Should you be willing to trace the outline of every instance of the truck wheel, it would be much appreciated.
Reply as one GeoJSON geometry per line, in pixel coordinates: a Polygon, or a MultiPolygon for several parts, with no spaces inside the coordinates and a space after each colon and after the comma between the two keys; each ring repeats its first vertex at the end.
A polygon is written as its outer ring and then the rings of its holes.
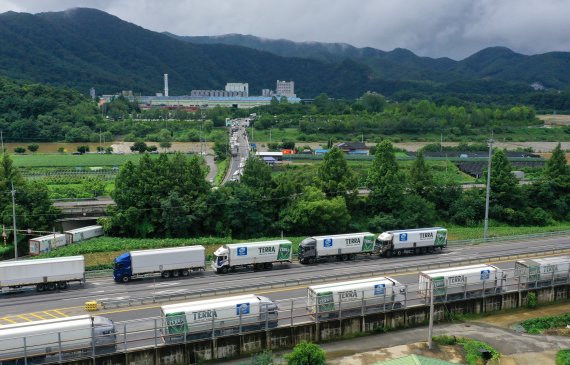
{"type": "Polygon", "coordinates": [[[47,288],[50,292],[51,291],[55,290],[57,286],[56,283],[51,282],[47,284],[47,288]]]}
{"type": "Polygon", "coordinates": [[[45,288],[44,284],[37,284],[36,287],[37,292],[42,292],[46,289],[45,288]]]}
{"type": "Polygon", "coordinates": [[[355,260],[356,258],[356,254],[350,254],[349,256],[349,260],[355,260]]]}
{"type": "Polygon", "coordinates": [[[315,262],[316,262],[314,258],[310,258],[309,260],[308,258],[308,264],[313,265],[311,264],[315,264],[315,262]]]}
{"type": "Polygon", "coordinates": [[[348,259],[348,255],[344,254],[342,255],[341,256],[341,260],[343,261],[347,261],[348,259]]]}
{"type": "Polygon", "coordinates": [[[225,266],[221,268],[220,271],[222,274],[227,274],[228,272],[228,268],[229,267],[225,266]]]}
{"type": "Polygon", "coordinates": [[[67,282],[63,281],[61,282],[59,282],[58,285],[59,289],[67,289],[67,282]]]}
{"type": "Polygon", "coordinates": [[[390,250],[388,251],[386,251],[385,256],[388,258],[392,257],[392,251],[390,250]]]}
{"type": "Polygon", "coordinates": [[[272,270],[273,268],[273,263],[265,263],[264,268],[267,270],[272,270]]]}
{"type": "Polygon", "coordinates": [[[264,265],[263,263],[259,263],[254,265],[254,270],[258,270],[259,271],[264,269],[264,265]]]}
{"type": "Polygon", "coordinates": [[[130,277],[128,276],[123,276],[121,279],[122,282],[124,283],[128,283],[130,281],[130,277]]]}
{"type": "Polygon", "coordinates": [[[187,269],[183,269],[181,272],[181,274],[184,278],[185,277],[189,276],[190,273],[189,272],[187,269]]]}
{"type": "Polygon", "coordinates": [[[396,253],[397,256],[402,256],[402,250],[397,250],[396,253]]]}
{"type": "Polygon", "coordinates": [[[173,270],[172,272],[172,276],[176,278],[180,276],[180,274],[179,270],[173,270]]]}
{"type": "Polygon", "coordinates": [[[161,274],[162,278],[166,279],[169,278],[170,278],[170,271],[163,271],[161,274]]]}

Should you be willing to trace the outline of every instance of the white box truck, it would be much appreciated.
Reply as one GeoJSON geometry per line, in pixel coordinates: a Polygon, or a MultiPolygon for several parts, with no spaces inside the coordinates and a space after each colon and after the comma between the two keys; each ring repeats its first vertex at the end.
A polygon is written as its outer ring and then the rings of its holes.
{"type": "Polygon", "coordinates": [[[364,232],[360,233],[356,233],[336,235],[321,236],[309,237],[304,239],[299,246],[298,258],[300,263],[305,264],[313,264],[323,259],[333,258],[337,258],[344,261],[355,259],[357,254],[367,253],[372,254],[375,250],[375,235],[369,232],[364,232]]]}
{"type": "Polygon", "coordinates": [[[495,294],[503,291],[506,279],[506,275],[503,270],[493,265],[482,264],[468,266],[439,269],[419,272],[419,296],[429,299],[431,288],[429,283],[433,281],[434,298],[439,301],[444,300],[466,299],[472,297],[495,294]]]}
{"type": "Polygon", "coordinates": [[[240,243],[223,245],[214,252],[214,258],[212,262],[212,267],[216,272],[225,274],[230,270],[234,270],[240,267],[252,267],[257,270],[272,269],[274,262],[291,262],[292,258],[292,245],[291,241],[285,240],[272,240],[274,241],[252,242],[240,243]]]}
{"type": "Polygon", "coordinates": [[[231,297],[224,297],[213,299],[161,306],[161,315],[163,319],[163,339],[167,342],[183,340],[185,335],[187,340],[232,334],[240,331],[245,332],[259,329],[276,327],[278,323],[278,306],[267,297],[250,294],[231,297]]]}
{"type": "Polygon", "coordinates": [[[542,258],[519,260],[515,262],[515,277],[517,277],[521,287],[534,287],[547,286],[561,282],[566,283],[570,275],[570,256],[558,256],[556,257],[542,258]]]}
{"type": "Polygon", "coordinates": [[[386,231],[379,235],[377,239],[381,255],[388,257],[395,255],[400,256],[404,254],[419,254],[432,253],[437,249],[443,250],[447,245],[447,229],[439,227],[425,228],[404,230],[386,231]]]}
{"type": "Polygon", "coordinates": [[[66,257],[12,261],[6,261],[0,262],[0,289],[4,292],[28,286],[35,286],[38,293],[45,290],[66,289],[69,282],[85,282],[85,265],[83,256],[66,257]]]}
{"type": "Polygon", "coordinates": [[[42,253],[48,252],[53,249],[64,246],[68,243],[67,242],[65,234],[51,234],[45,236],[34,238],[29,240],[29,254],[33,256],[38,255],[42,253]]]}
{"type": "Polygon", "coordinates": [[[68,354],[80,352],[91,353],[94,341],[96,353],[104,349],[114,349],[116,342],[116,329],[114,323],[106,317],[82,315],[78,316],[29,322],[0,326],[0,364],[7,363],[23,364],[26,358],[28,363],[39,363],[45,358],[53,356],[57,362],[61,348],[62,358],[66,358],[68,354]]]}
{"type": "Polygon", "coordinates": [[[99,225],[94,225],[67,231],[63,231],[66,236],[67,244],[75,243],[86,240],[92,238],[102,236],[104,233],[103,227],[99,225]]]}
{"type": "Polygon", "coordinates": [[[194,246],[175,247],[169,248],[144,250],[127,252],[117,257],[114,261],[113,277],[116,282],[127,282],[132,279],[161,274],[160,275],[164,278],[184,276],[188,276],[190,271],[205,270],[205,248],[199,244],[194,246]]]}
{"type": "Polygon", "coordinates": [[[406,299],[406,286],[393,279],[388,277],[378,277],[349,281],[317,285],[308,287],[308,300],[307,298],[308,310],[311,317],[320,319],[335,318],[341,313],[343,317],[348,316],[376,312],[388,309],[397,309],[402,307],[406,299]]]}

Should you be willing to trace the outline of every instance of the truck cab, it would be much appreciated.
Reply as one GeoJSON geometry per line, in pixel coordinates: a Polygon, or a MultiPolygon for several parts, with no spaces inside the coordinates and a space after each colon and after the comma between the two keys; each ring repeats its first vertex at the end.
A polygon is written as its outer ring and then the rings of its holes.
{"type": "Polygon", "coordinates": [[[212,261],[212,268],[219,273],[227,273],[229,269],[230,265],[229,260],[229,249],[223,246],[219,248],[214,252],[214,258],[212,261]]]}
{"type": "Polygon", "coordinates": [[[394,235],[390,233],[386,232],[384,232],[377,237],[375,248],[377,250],[379,250],[379,254],[384,255],[386,255],[386,253],[391,253],[394,247],[393,246],[393,241],[394,235]]]}
{"type": "Polygon", "coordinates": [[[316,262],[317,258],[316,245],[317,243],[315,239],[311,237],[305,239],[299,244],[298,257],[299,262],[303,264],[313,264],[316,262]]]}
{"type": "Polygon", "coordinates": [[[122,282],[127,282],[131,279],[132,275],[132,269],[131,256],[128,252],[119,256],[114,260],[113,275],[115,281],[122,282]]]}

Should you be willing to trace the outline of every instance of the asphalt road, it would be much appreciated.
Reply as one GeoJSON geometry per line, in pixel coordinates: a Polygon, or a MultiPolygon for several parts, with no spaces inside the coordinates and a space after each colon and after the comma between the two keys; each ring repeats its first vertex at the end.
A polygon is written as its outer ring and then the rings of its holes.
{"type": "MultiPolygon", "coordinates": [[[[506,241],[499,243],[472,246],[452,247],[433,255],[399,257],[390,259],[366,256],[361,256],[360,260],[345,262],[329,262],[311,266],[307,266],[296,263],[276,265],[274,270],[257,272],[243,270],[225,275],[214,274],[209,267],[205,272],[192,273],[189,278],[164,279],[143,279],[124,284],[115,283],[110,277],[91,279],[83,286],[78,284],[72,285],[66,291],[37,293],[32,288],[21,292],[0,295],[0,325],[84,314],[83,306],[86,301],[95,300],[99,301],[111,299],[115,300],[182,292],[191,294],[209,289],[238,288],[254,286],[262,286],[268,288],[259,290],[255,293],[266,295],[275,300],[303,297],[306,295],[306,285],[286,288],[269,289],[270,285],[287,281],[313,279],[326,279],[336,275],[349,277],[354,274],[365,273],[381,276],[380,270],[396,271],[420,265],[463,261],[468,259],[499,257],[528,253],[538,253],[556,249],[570,249],[570,236],[563,236],[512,242],[506,241]]],[[[125,307],[97,312],[117,321],[131,320],[159,315],[160,303],[152,303],[137,307],[125,307]]],[[[417,274],[392,275],[404,283],[417,281],[417,274]]]]}
{"type": "Polygon", "coordinates": [[[239,170],[240,160],[242,159],[246,160],[249,155],[249,143],[245,131],[245,127],[240,123],[238,126],[238,130],[233,134],[237,136],[238,145],[239,144],[237,156],[232,156],[228,170],[228,172],[224,178],[223,183],[225,183],[233,177],[235,172],[239,170]]]}

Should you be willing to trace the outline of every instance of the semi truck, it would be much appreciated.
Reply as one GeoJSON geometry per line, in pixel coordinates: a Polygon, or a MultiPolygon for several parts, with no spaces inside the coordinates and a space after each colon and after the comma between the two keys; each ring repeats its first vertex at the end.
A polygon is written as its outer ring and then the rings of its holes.
{"type": "Polygon", "coordinates": [[[33,256],[38,255],[42,253],[48,252],[52,249],[60,247],[67,245],[66,234],[61,234],[55,233],[48,235],[34,238],[29,240],[29,254],[33,256]]]}
{"type": "Polygon", "coordinates": [[[343,261],[355,259],[357,254],[367,253],[372,254],[375,250],[375,235],[369,232],[363,232],[361,233],[343,234],[339,235],[319,236],[305,238],[299,245],[298,258],[300,263],[305,264],[314,264],[321,260],[331,258],[337,258],[343,261]]]}
{"type": "Polygon", "coordinates": [[[447,300],[463,299],[485,295],[490,295],[502,292],[506,283],[506,275],[503,270],[493,265],[482,264],[468,266],[439,269],[419,272],[419,296],[429,299],[431,294],[431,282],[433,282],[434,299],[438,301],[447,300]]]}
{"type": "Polygon", "coordinates": [[[252,267],[256,270],[269,270],[273,268],[273,263],[291,262],[292,258],[292,243],[288,240],[272,240],[274,241],[253,242],[230,244],[223,245],[214,252],[214,258],[212,262],[212,268],[218,273],[226,274],[230,271],[242,267],[252,267]]]}
{"type": "Polygon", "coordinates": [[[2,292],[6,292],[28,286],[34,286],[39,293],[45,290],[67,289],[69,282],[76,282],[85,283],[85,268],[83,256],[66,257],[52,258],[30,260],[8,261],[0,262],[0,288],[2,292]]]}
{"type": "Polygon", "coordinates": [[[81,315],[70,317],[36,321],[0,326],[0,364],[8,363],[21,364],[41,363],[45,358],[53,356],[56,363],[61,351],[62,358],[78,353],[91,354],[94,348],[97,354],[105,350],[114,350],[116,342],[116,329],[114,323],[110,319],[98,316],[81,315]]]}
{"type": "Polygon", "coordinates": [[[312,318],[324,319],[331,318],[337,318],[340,312],[343,316],[358,315],[365,313],[370,313],[388,309],[396,309],[401,308],[406,298],[406,286],[393,279],[388,277],[377,277],[350,281],[317,285],[308,287],[308,296],[307,300],[308,310],[312,318]]]}
{"type": "Polygon", "coordinates": [[[65,233],[66,239],[67,244],[75,243],[103,235],[104,233],[103,227],[99,225],[93,225],[89,226],[63,232],[65,233]]]}
{"type": "Polygon", "coordinates": [[[127,252],[117,257],[114,261],[114,265],[113,276],[115,281],[127,283],[132,279],[158,275],[159,274],[164,278],[184,276],[185,277],[189,275],[190,271],[205,270],[205,248],[200,245],[191,246],[144,250],[127,252]]]}
{"type": "Polygon", "coordinates": [[[418,254],[433,253],[437,249],[443,250],[447,245],[447,229],[439,227],[427,228],[389,231],[384,232],[377,237],[377,242],[382,256],[390,257],[394,255],[399,256],[406,254],[418,254]]]}
{"type": "Polygon", "coordinates": [[[570,256],[560,256],[556,257],[542,258],[519,260],[515,262],[515,275],[518,279],[518,282],[521,287],[538,287],[548,285],[559,282],[566,282],[570,272],[570,256]]]}
{"type": "Polygon", "coordinates": [[[268,298],[253,294],[230,297],[226,297],[161,306],[161,316],[163,320],[163,338],[165,342],[174,342],[186,339],[208,338],[213,335],[218,336],[255,330],[263,328],[272,328],[278,325],[278,306],[268,298]]]}

